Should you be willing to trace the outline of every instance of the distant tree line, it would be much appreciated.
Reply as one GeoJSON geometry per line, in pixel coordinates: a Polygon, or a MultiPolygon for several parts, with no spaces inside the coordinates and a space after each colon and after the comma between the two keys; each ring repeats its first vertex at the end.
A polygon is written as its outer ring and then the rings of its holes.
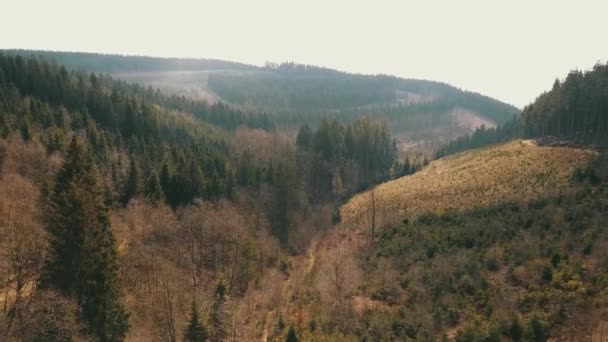
{"type": "Polygon", "coordinates": [[[542,94],[531,104],[525,107],[521,114],[510,121],[496,128],[487,128],[483,126],[476,130],[472,135],[461,137],[443,146],[437,153],[439,157],[470,149],[497,143],[517,138],[524,138],[528,139],[551,136],[577,143],[605,145],[608,143],[608,64],[596,64],[591,70],[583,72],[578,70],[570,72],[564,81],[556,80],[551,90],[542,94]]]}
{"type": "Polygon", "coordinates": [[[4,50],[4,54],[7,54],[38,57],[64,65],[69,69],[77,71],[84,70],[91,72],[105,73],[128,72],[182,71],[211,70],[241,70],[246,71],[257,70],[258,67],[241,63],[212,59],[174,58],[168,58],[141,56],[134,56],[111,54],[105,54],[81,52],[43,51],[37,50],[4,50]]]}
{"type": "Polygon", "coordinates": [[[300,128],[296,142],[301,159],[312,157],[313,161],[297,168],[311,167],[308,183],[312,188],[311,193],[323,197],[333,193],[339,195],[351,194],[364,188],[374,183],[388,178],[391,167],[395,161],[396,153],[395,141],[391,138],[387,123],[374,121],[366,118],[362,118],[344,126],[334,120],[324,119],[316,131],[312,131],[308,125],[304,125],[300,128]],[[323,177],[324,173],[331,177],[323,177]]]}
{"type": "Polygon", "coordinates": [[[315,66],[292,63],[283,63],[279,64],[267,63],[266,67],[260,72],[243,75],[218,73],[210,75],[209,86],[224,99],[231,103],[255,107],[281,114],[278,119],[283,120],[285,115],[324,115],[331,111],[332,115],[349,115],[352,119],[354,112],[374,110],[374,114],[378,110],[390,110],[394,107],[405,108],[412,113],[420,103],[402,103],[398,101],[399,92],[419,94],[428,98],[424,101],[433,103],[430,108],[433,112],[460,107],[468,108],[492,119],[498,123],[503,123],[517,112],[516,108],[485,96],[471,92],[466,92],[443,83],[422,80],[404,79],[387,75],[372,75],[352,74],[315,66]]]}

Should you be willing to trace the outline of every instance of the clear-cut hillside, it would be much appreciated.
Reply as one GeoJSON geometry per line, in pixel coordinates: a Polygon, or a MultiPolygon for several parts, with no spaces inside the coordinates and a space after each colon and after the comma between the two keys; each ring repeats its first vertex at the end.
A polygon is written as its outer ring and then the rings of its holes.
{"type": "MultiPolygon", "coordinates": [[[[418,173],[381,184],[374,189],[379,224],[395,222],[406,217],[414,217],[428,212],[440,214],[449,211],[461,211],[490,206],[497,203],[512,201],[524,202],[548,194],[555,194],[567,189],[576,168],[585,166],[597,152],[582,149],[566,147],[543,147],[530,140],[518,140],[506,144],[465,152],[437,160],[418,173]]],[[[368,226],[371,215],[371,190],[352,197],[341,209],[341,217],[346,227],[368,226]]]]}

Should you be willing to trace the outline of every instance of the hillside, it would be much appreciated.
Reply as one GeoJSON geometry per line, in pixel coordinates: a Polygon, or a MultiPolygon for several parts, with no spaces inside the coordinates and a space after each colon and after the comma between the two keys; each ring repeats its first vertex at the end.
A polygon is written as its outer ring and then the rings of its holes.
{"type": "Polygon", "coordinates": [[[278,65],[269,63],[264,67],[215,60],[162,58],[45,51],[4,51],[13,54],[17,53],[40,55],[54,60],[70,69],[84,69],[95,72],[108,73],[117,78],[159,88],[168,93],[213,102],[221,101],[233,106],[276,114],[275,123],[292,130],[306,122],[316,125],[325,116],[335,117],[342,121],[350,121],[357,117],[364,116],[387,120],[403,146],[416,146],[422,142],[421,148],[434,146],[438,143],[469,133],[480,126],[492,127],[505,122],[518,113],[518,109],[510,105],[480,94],[462,90],[444,83],[426,80],[408,79],[385,75],[367,75],[347,73],[320,67],[287,63],[278,65]]]}
{"type": "Polygon", "coordinates": [[[305,254],[291,257],[288,263],[288,277],[274,282],[281,299],[264,318],[264,337],[282,342],[284,330],[272,326],[270,322],[289,320],[296,322],[303,340],[384,341],[438,340],[459,341],[544,341],[549,337],[570,341],[584,341],[601,334],[606,279],[602,274],[608,266],[605,247],[608,242],[602,223],[607,217],[606,156],[590,150],[561,147],[541,147],[530,141],[518,140],[506,144],[470,151],[435,161],[418,173],[379,185],[373,190],[376,197],[376,230],[373,244],[370,239],[371,195],[370,191],[355,196],[341,208],[341,221],[332,230],[316,235],[305,254]]]}
{"type": "MultiPolygon", "coordinates": [[[[575,170],[582,167],[596,155],[594,151],[565,147],[542,147],[529,140],[517,140],[505,144],[461,153],[434,161],[420,172],[384,183],[376,187],[374,194],[378,211],[383,219],[392,222],[397,222],[406,217],[413,218],[428,212],[438,214],[450,211],[460,211],[491,206],[501,202],[524,202],[537,198],[555,194],[568,188],[575,170]]],[[[356,225],[369,220],[371,192],[367,191],[351,198],[341,209],[342,220],[347,225],[356,225]]]]}
{"type": "Polygon", "coordinates": [[[372,340],[426,340],[475,341],[528,340],[545,341],[549,336],[571,341],[583,341],[601,334],[606,279],[602,272],[608,267],[605,247],[608,242],[602,223],[607,217],[606,156],[593,151],[563,147],[541,147],[532,141],[518,140],[506,144],[462,153],[435,161],[418,173],[379,185],[374,190],[377,212],[374,242],[370,243],[371,213],[371,191],[356,195],[341,207],[341,223],[333,230],[316,240],[309,249],[306,266],[297,260],[294,275],[303,278],[304,289],[297,289],[289,312],[296,317],[312,317],[325,326],[336,325],[321,332],[303,328],[307,341],[329,335],[344,340],[356,340],[362,337],[372,340]],[[337,330],[343,335],[331,335],[337,330]]]}
{"type": "MultiPolygon", "coordinates": [[[[193,325],[208,328],[209,340],[285,341],[290,333],[305,341],[493,341],[546,341],[548,337],[576,342],[601,333],[606,321],[608,274],[608,157],[602,147],[577,144],[561,138],[518,140],[445,156],[428,164],[419,156],[399,165],[392,130],[441,137],[455,122],[447,113],[455,102],[415,99],[402,119],[397,105],[361,105],[382,98],[384,82],[409,82],[385,76],[370,76],[356,86],[359,76],[313,67],[268,65],[265,72],[285,74],[285,89],[310,95],[303,104],[326,106],[359,102],[361,112],[334,111],[336,118],[322,118],[315,124],[302,124],[294,140],[284,126],[317,115],[310,111],[264,114],[243,105],[212,104],[121,81],[109,76],[73,70],[47,60],[0,53],[0,275],[0,340],[42,340],[50,334],[61,334],[67,340],[186,341],[193,325]],[[383,110],[390,122],[356,117],[366,111],[383,110]],[[341,103],[331,96],[319,102],[319,94],[334,94],[332,88],[340,89],[341,103]],[[340,201],[369,186],[370,190],[357,194],[340,207],[340,201]],[[377,181],[407,175],[378,185],[377,181]],[[379,91],[362,96],[369,87],[379,91]]],[[[497,130],[479,130],[470,138],[486,145],[512,137],[494,138],[490,135],[517,129],[513,121],[497,130]]],[[[583,119],[599,123],[594,131],[572,125],[572,136],[588,133],[594,140],[604,127],[600,111],[583,119]]],[[[460,103],[456,108],[460,122],[489,122],[460,103]]],[[[158,72],[159,59],[144,68],[158,72]]],[[[437,91],[432,86],[417,91],[437,91]]]]}
{"type": "Polygon", "coordinates": [[[297,143],[277,129],[269,117],[223,105],[192,101],[102,75],[71,70],[48,60],[0,53],[0,325],[0,341],[46,340],[45,335],[62,334],[60,340],[82,340],[84,336],[106,341],[150,341],[183,340],[188,320],[198,305],[214,341],[258,339],[262,334],[267,310],[276,310],[285,278],[290,275],[290,254],[304,251],[315,232],[331,228],[331,214],[339,198],[388,174],[395,160],[395,150],[387,123],[362,118],[345,124],[326,119],[316,127],[303,126],[297,143]]]}

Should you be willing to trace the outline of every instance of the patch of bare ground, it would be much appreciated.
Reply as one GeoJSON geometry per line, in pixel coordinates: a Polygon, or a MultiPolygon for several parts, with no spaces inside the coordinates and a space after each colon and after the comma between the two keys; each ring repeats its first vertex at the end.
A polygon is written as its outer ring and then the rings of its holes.
{"type": "Polygon", "coordinates": [[[473,111],[458,107],[453,109],[452,114],[453,121],[455,126],[469,129],[472,131],[483,126],[487,128],[493,128],[497,127],[496,122],[477,113],[473,111]]]}

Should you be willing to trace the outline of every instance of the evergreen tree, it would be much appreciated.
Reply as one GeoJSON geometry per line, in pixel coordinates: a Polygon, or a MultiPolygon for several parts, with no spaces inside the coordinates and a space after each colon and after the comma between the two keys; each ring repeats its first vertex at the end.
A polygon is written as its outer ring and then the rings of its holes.
{"type": "Polygon", "coordinates": [[[208,337],[208,333],[203,321],[201,320],[195,299],[192,303],[189,323],[184,337],[185,342],[199,342],[206,341],[208,337]]]}
{"type": "Polygon", "coordinates": [[[282,244],[286,245],[288,243],[289,233],[289,227],[290,223],[289,218],[289,211],[292,194],[291,191],[293,188],[292,184],[293,182],[289,167],[286,165],[279,165],[276,172],[275,181],[276,188],[275,193],[276,205],[273,220],[273,230],[274,234],[282,244]]]}
{"type": "Polygon", "coordinates": [[[313,133],[309,125],[308,124],[304,124],[300,129],[297,136],[296,140],[296,144],[299,148],[306,149],[310,149],[312,145],[313,133]]]}
{"type": "Polygon", "coordinates": [[[160,180],[161,190],[168,200],[170,196],[170,191],[171,191],[170,187],[172,175],[169,163],[165,157],[165,159],[162,165],[160,175],[160,180]]]}
{"type": "Polygon", "coordinates": [[[184,202],[191,202],[194,198],[201,197],[205,190],[205,180],[202,172],[198,164],[194,159],[190,162],[189,173],[187,176],[188,189],[184,189],[187,191],[187,197],[184,202]]]}
{"type": "Polygon", "coordinates": [[[141,186],[141,172],[139,166],[135,157],[131,157],[129,173],[123,194],[122,202],[126,205],[129,201],[132,198],[140,192],[141,186]]]}
{"type": "Polygon", "coordinates": [[[515,342],[521,341],[523,334],[523,328],[518,318],[516,316],[512,321],[509,331],[509,334],[512,340],[515,342]]]}
{"type": "Polygon", "coordinates": [[[23,140],[27,141],[31,139],[32,137],[31,129],[31,125],[27,119],[24,119],[24,120],[21,126],[21,135],[23,139],[23,140]]]}
{"type": "Polygon", "coordinates": [[[45,266],[40,282],[40,287],[53,289],[73,299],[79,305],[82,319],[86,322],[88,332],[102,341],[122,341],[128,329],[128,316],[121,300],[121,289],[115,240],[110,227],[110,222],[91,154],[75,136],[70,145],[62,168],[58,175],[52,196],[48,227],[51,238],[51,255],[45,266]]]}
{"type": "Polygon", "coordinates": [[[408,175],[412,174],[412,167],[410,162],[409,157],[406,156],[402,166],[402,175],[408,175]]]}
{"type": "Polygon", "coordinates": [[[147,199],[152,202],[159,202],[163,200],[164,196],[160,182],[160,178],[155,170],[153,170],[148,178],[146,186],[145,193],[147,199]]]}
{"type": "Polygon", "coordinates": [[[293,325],[292,326],[291,324],[286,337],[286,342],[298,342],[299,340],[296,333],[295,329],[293,325]]]}
{"type": "Polygon", "coordinates": [[[211,331],[210,338],[211,336],[211,341],[222,341],[226,338],[228,334],[229,312],[227,300],[227,287],[223,276],[220,276],[216,284],[215,295],[214,301],[211,310],[209,320],[211,331]]]}
{"type": "Polygon", "coordinates": [[[533,341],[538,342],[545,342],[547,339],[545,329],[545,324],[541,318],[537,315],[534,315],[531,320],[530,323],[530,328],[532,332],[533,336],[533,341]]]}

